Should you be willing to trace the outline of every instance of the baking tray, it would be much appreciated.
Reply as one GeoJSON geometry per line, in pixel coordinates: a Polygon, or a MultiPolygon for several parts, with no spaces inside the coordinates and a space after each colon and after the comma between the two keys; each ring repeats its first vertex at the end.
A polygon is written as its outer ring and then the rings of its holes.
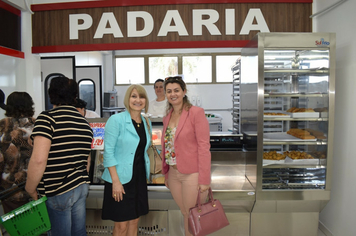
{"type": "Polygon", "coordinates": [[[284,159],[282,160],[275,160],[263,159],[263,166],[272,165],[281,165],[286,164],[284,159]]]}
{"type": "Polygon", "coordinates": [[[326,160],[324,159],[292,159],[288,157],[285,158],[287,159],[281,160],[273,160],[263,159],[263,166],[274,165],[324,165],[326,164],[326,160]]]}
{"type": "Polygon", "coordinates": [[[276,132],[272,133],[264,133],[263,136],[263,140],[266,141],[292,141],[290,142],[297,141],[302,141],[300,142],[307,141],[317,141],[317,139],[301,139],[288,134],[285,132],[276,132]]]}
{"type": "Polygon", "coordinates": [[[286,165],[287,164],[306,165],[325,165],[326,163],[326,159],[293,159],[287,156],[285,160],[286,165]]]}
{"type": "Polygon", "coordinates": [[[319,118],[320,115],[319,112],[296,112],[292,113],[289,113],[291,118],[319,118]]]}
{"type": "Polygon", "coordinates": [[[287,114],[283,115],[264,115],[265,118],[289,118],[292,116],[290,114],[287,114]]]}
{"type": "Polygon", "coordinates": [[[328,118],[328,112],[320,112],[320,117],[323,118],[328,118]]]}
{"type": "MultiPolygon", "coordinates": [[[[268,159],[263,159],[263,166],[269,165],[273,165],[277,164],[278,165],[283,164],[285,163],[285,159],[278,160],[268,159]]],[[[283,152],[277,151],[278,154],[283,154],[283,152]]]]}

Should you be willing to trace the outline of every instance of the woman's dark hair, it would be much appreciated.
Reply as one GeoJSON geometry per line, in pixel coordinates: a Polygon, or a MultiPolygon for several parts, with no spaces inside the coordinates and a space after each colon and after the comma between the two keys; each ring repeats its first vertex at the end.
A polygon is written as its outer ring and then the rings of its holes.
{"type": "Polygon", "coordinates": [[[4,109],[5,110],[6,109],[6,105],[4,104],[5,100],[5,96],[4,92],[0,89],[0,108],[4,109]]]}
{"type": "Polygon", "coordinates": [[[76,101],[76,98],[78,94],[78,84],[72,79],[62,76],[58,77],[56,77],[51,80],[50,85],[48,92],[50,99],[51,104],[56,105],[75,105],[76,101]]]}
{"type": "MultiPolygon", "coordinates": [[[[171,83],[175,83],[179,84],[179,85],[183,91],[187,91],[186,84],[183,80],[181,76],[172,76],[174,77],[169,77],[165,78],[164,87],[164,91],[166,91],[166,88],[167,84],[171,83]]],[[[187,95],[186,94],[183,98],[183,108],[186,108],[184,109],[189,110],[192,106],[191,102],[189,100],[187,95]]],[[[172,106],[169,102],[168,104],[167,109],[167,113],[172,107],[172,106]]]]}
{"type": "Polygon", "coordinates": [[[163,82],[164,84],[164,80],[162,79],[157,79],[154,83],[154,89],[157,82],[163,82]]]}
{"type": "Polygon", "coordinates": [[[75,107],[78,108],[82,108],[86,109],[87,103],[87,102],[81,99],[77,98],[76,101],[75,107]]]}
{"type": "Polygon", "coordinates": [[[33,117],[34,113],[34,107],[33,109],[34,103],[32,97],[26,92],[12,92],[7,98],[6,105],[6,109],[5,116],[10,117],[18,118],[29,117],[33,117]]]}

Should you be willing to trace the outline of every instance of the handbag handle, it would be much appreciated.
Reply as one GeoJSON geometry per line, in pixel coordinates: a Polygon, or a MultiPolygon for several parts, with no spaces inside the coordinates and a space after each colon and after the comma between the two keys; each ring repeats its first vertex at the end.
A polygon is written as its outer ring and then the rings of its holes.
{"type": "Polygon", "coordinates": [[[151,129],[148,118],[144,116],[145,119],[148,127],[148,131],[150,134],[151,142],[151,146],[153,144],[152,139],[152,134],[151,129]]]}
{"type": "MultiPolygon", "coordinates": [[[[217,206],[215,204],[215,202],[213,196],[212,190],[211,187],[209,187],[208,192],[209,200],[212,204],[213,207],[217,206]]],[[[198,210],[200,213],[201,209],[200,194],[200,190],[198,190],[198,194],[196,202],[196,206],[198,206],[198,210]]]]}
{"type": "Polygon", "coordinates": [[[147,117],[144,117],[146,121],[148,128],[149,133],[150,131],[151,145],[151,146],[154,150],[155,151],[157,152],[161,160],[162,160],[161,156],[156,147],[153,143],[152,137],[152,133],[150,129],[151,129],[150,126],[149,122],[147,117]]]}

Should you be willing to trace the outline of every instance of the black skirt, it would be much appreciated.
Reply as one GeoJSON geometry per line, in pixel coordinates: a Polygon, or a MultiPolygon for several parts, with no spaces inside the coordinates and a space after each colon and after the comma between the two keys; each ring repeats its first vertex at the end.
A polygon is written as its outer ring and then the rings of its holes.
{"type": "Polygon", "coordinates": [[[147,214],[149,210],[148,207],[148,200],[147,185],[145,165],[144,156],[144,152],[147,140],[146,139],[145,129],[143,125],[138,126],[133,120],[133,123],[140,138],[139,144],[135,154],[133,168],[133,175],[131,181],[123,185],[126,194],[123,195],[123,200],[117,203],[112,196],[112,184],[105,181],[102,215],[102,220],[111,220],[115,222],[121,222],[136,219],[141,216],[147,214]]]}

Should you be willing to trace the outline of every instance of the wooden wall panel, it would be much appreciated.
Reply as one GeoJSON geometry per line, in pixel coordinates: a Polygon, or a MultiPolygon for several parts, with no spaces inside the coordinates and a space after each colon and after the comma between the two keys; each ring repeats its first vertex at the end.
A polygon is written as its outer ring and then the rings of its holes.
{"type": "MultiPolygon", "coordinates": [[[[312,32],[312,21],[309,17],[312,13],[312,3],[252,3],[250,4],[208,4],[140,6],[95,8],[43,11],[35,12],[32,19],[33,41],[33,46],[37,47],[61,45],[105,44],[122,43],[168,42],[201,41],[220,41],[243,40],[250,40],[258,31],[251,31],[249,35],[239,35],[240,30],[250,8],[259,8],[262,12],[269,28],[270,32],[312,32]],[[203,36],[194,36],[192,26],[192,9],[213,9],[219,12],[219,20],[216,24],[222,35],[215,36],[210,34],[207,29],[203,27],[203,36]],[[127,11],[145,11],[151,14],[154,20],[154,27],[153,31],[150,35],[143,37],[127,37],[127,11]],[[178,10],[188,32],[189,36],[180,36],[176,33],[170,33],[165,37],[159,37],[157,36],[167,10],[178,10]],[[103,12],[113,12],[124,36],[123,38],[114,38],[113,35],[105,35],[100,39],[93,39],[94,35],[103,12]],[[69,14],[79,14],[81,13],[89,14],[93,19],[93,24],[91,28],[79,31],[79,40],[69,40],[69,14]],[[225,9],[235,9],[235,35],[225,35],[225,9]]],[[[143,27],[143,22],[138,21],[138,28],[143,27]]]]}

